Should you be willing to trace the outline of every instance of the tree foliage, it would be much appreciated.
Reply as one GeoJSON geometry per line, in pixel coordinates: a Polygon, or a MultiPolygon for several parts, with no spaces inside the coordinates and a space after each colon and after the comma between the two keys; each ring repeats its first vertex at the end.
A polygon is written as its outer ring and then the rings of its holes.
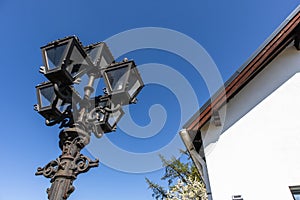
{"type": "MultiPolygon", "coordinates": [[[[146,177],[146,181],[148,184],[150,190],[151,188],[153,193],[152,195],[155,199],[160,200],[207,200],[205,185],[196,168],[192,162],[182,163],[179,158],[177,159],[173,156],[170,160],[166,160],[163,156],[159,155],[165,168],[165,173],[160,179],[167,182],[168,187],[167,189],[160,185],[151,181],[146,177]]],[[[184,152],[187,156],[189,155],[185,152],[184,152]]]]}

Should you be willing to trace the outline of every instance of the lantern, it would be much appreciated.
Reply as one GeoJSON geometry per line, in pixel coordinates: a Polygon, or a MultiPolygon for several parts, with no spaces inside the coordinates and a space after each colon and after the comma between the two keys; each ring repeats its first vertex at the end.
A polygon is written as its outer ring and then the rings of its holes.
{"type": "Polygon", "coordinates": [[[93,64],[101,69],[103,69],[110,65],[110,64],[114,62],[114,58],[106,44],[107,43],[102,42],[98,42],[100,43],[93,44],[86,47],[85,46],[85,50],[88,55],[90,59],[93,64]]]}
{"type": "Polygon", "coordinates": [[[52,82],[60,83],[60,82],[65,84],[72,85],[75,78],[79,77],[89,69],[93,66],[82,46],[77,38],[73,36],[59,40],[55,41],[43,47],[41,47],[44,65],[44,70],[43,72],[48,79],[52,82]]]}
{"type": "Polygon", "coordinates": [[[116,128],[116,126],[119,121],[124,114],[124,112],[121,107],[120,105],[116,107],[114,103],[112,102],[108,96],[103,96],[105,97],[97,97],[95,101],[96,113],[96,119],[95,124],[99,133],[100,132],[101,135],[101,132],[106,133],[114,131],[116,128]]]}
{"type": "Polygon", "coordinates": [[[132,103],[134,103],[136,97],[143,87],[144,86],[143,82],[134,62],[135,61],[125,61],[127,62],[117,63],[112,65],[104,70],[104,75],[103,73],[105,83],[107,87],[107,93],[112,96],[111,97],[112,101],[116,104],[126,105],[132,103]]]}
{"type": "Polygon", "coordinates": [[[50,121],[55,119],[61,117],[62,115],[66,110],[69,105],[74,104],[74,105],[78,103],[81,99],[79,95],[74,89],[72,86],[66,86],[62,87],[57,85],[56,83],[54,84],[50,82],[46,82],[36,86],[37,102],[39,103],[37,104],[36,109],[43,117],[50,121]]]}
{"type": "Polygon", "coordinates": [[[62,114],[66,109],[69,104],[66,103],[56,95],[53,84],[49,82],[47,82],[36,86],[37,100],[38,103],[36,107],[37,111],[45,118],[50,121],[55,119],[61,116],[62,114]]]}

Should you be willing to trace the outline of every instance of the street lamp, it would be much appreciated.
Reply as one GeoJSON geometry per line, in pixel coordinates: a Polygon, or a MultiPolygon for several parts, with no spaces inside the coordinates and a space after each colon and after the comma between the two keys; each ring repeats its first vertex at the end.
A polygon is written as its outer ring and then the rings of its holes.
{"type": "Polygon", "coordinates": [[[38,103],[35,108],[44,118],[50,121],[57,118],[61,117],[66,109],[66,105],[67,106],[69,102],[67,102],[62,99],[61,99],[56,95],[54,87],[52,83],[50,82],[46,82],[36,86],[37,97],[38,103]]]}
{"type": "Polygon", "coordinates": [[[71,85],[75,79],[86,72],[89,68],[93,67],[93,65],[87,55],[87,54],[82,47],[77,37],[71,36],[63,39],[54,41],[50,43],[45,46],[41,47],[44,65],[41,69],[41,72],[44,73],[47,78],[52,82],[60,82],[71,85]]]}
{"type": "Polygon", "coordinates": [[[36,175],[43,175],[48,178],[51,178],[51,187],[47,189],[48,197],[49,200],[60,200],[67,199],[74,190],[73,182],[77,177],[78,174],[86,172],[91,168],[98,166],[99,160],[92,160],[79,152],[89,143],[92,132],[98,138],[109,132],[115,131],[118,122],[125,113],[121,107],[136,102],[136,97],[144,85],[134,61],[123,60],[122,62],[115,62],[113,57],[106,44],[102,42],[83,47],[78,38],[73,36],[51,42],[45,46],[41,47],[44,65],[40,67],[40,71],[49,81],[36,86],[37,102],[34,109],[45,118],[46,125],[51,126],[59,123],[62,129],[59,135],[60,140],[59,143],[62,153],[57,159],[50,162],[43,167],[38,168],[36,175]],[[102,95],[91,97],[95,90],[95,80],[103,77],[106,88],[102,95]],[[84,86],[82,92],[75,89],[77,84],[84,86]],[[80,82],[83,76],[88,78],[87,83],[80,82]]]}
{"type": "Polygon", "coordinates": [[[94,122],[94,124],[93,131],[96,137],[101,137],[103,133],[108,133],[116,130],[116,128],[117,124],[121,118],[124,114],[124,111],[123,111],[121,106],[119,105],[117,106],[112,102],[110,97],[106,95],[107,96],[104,96],[96,97],[94,101],[95,101],[95,107],[90,113],[89,120],[94,122]]]}
{"type": "Polygon", "coordinates": [[[101,42],[94,44],[85,47],[85,49],[91,60],[94,65],[103,69],[110,65],[110,64],[114,62],[114,60],[113,56],[109,50],[106,44],[107,43],[101,42]]]}
{"type": "Polygon", "coordinates": [[[107,86],[107,93],[112,96],[112,101],[119,104],[124,105],[135,103],[136,99],[135,98],[137,95],[141,90],[144,85],[134,62],[135,61],[126,61],[110,66],[104,70],[104,74],[103,74],[105,82],[107,86]]]}

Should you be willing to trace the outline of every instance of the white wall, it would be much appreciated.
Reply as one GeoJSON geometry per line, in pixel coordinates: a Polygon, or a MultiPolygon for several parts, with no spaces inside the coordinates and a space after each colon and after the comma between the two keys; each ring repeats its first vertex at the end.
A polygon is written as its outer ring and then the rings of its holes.
{"type": "Polygon", "coordinates": [[[227,112],[225,107],[221,110],[221,114],[226,114],[226,121],[223,123],[224,127],[214,127],[210,126],[207,132],[207,126],[202,129],[202,133],[212,194],[214,200],[230,200],[232,195],[242,195],[245,200],[293,200],[288,186],[296,185],[300,185],[300,75],[300,52],[296,50],[292,45],[282,53],[265,69],[257,76],[227,104],[227,112]]]}

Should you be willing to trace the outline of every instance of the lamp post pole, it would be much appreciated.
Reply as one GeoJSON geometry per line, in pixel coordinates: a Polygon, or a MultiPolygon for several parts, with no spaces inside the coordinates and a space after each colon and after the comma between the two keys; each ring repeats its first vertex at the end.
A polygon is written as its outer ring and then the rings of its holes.
{"type": "Polygon", "coordinates": [[[36,175],[43,175],[48,178],[51,178],[51,187],[47,189],[48,197],[49,200],[63,200],[68,198],[70,194],[74,191],[73,181],[76,179],[78,174],[86,172],[93,167],[97,167],[99,163],[99,160],[92,161],[87,157],[81,154],[80,151],[89,141],[89,135],[81,135],[76,131],[71,129],[64,130],[60,132],[60,143],[62,150],[62,154],[56,160],[49,162],[46,166],[42,168],[38,168],[36,175]]]}
{"type": "Polygon", "coordinates": [[[63,128],[59,135],[59,146],[62,152],[60,156],[55,160],[51,161],[43,167],[37,169],[36,175],[41,175],[51,179],[51,186],[47,190],[48,200],[66,200],[75,189],[73,182],[79,174],[87,172],[91,168],[99,166],[99,159],[93,160],[79,152],[90,143],[91,132],[98,138],[102,137],[104,133],[115,131],[118,122],[124,114],[122,107],[136,102],[136,97],[144,85],[134,62],[126,59],[118,63],[114,61],[113,57],[105,43],[101,42],[87,47],[82,46],[77,37],[72,36],[52,42],[42,48],[44,64],[39,70],[49,81],[36,86],[38,103],[35,106],[35,110],[44,117],[47,126],[52,126],[56,124],[60,124],[59,128],[63,128]],[[105,93],[99,96],[91,97],[95,90],[95,79],[103,78],[106,85],[105,93]],[[82,98],[73,86],[81,83],[81,79],[84,75],[88,75],[87,85],[84,86],[84,93],[82,98]]]}
{"type": "Polygon", "coordinates": [[[90,75],[90,76],[88,85],[84,88],[85,92],[83,101],[82,101],[78,119],[76,123],[70,127],[61,131],[59,135],[60,140],[59,145],[63,153],[54,161],[52,161],[42,168],[37,169],[36,175],[43,175],[47,178],[51,178],[51,187],[47,189],[48,197],[49,200],[63,200],[68,198],[69,196],[75,189],[72,182],[76,179],[78,174],[86,172],[91,168],[99,166],[99,161],[97,158],[94,162],[89,158],[81,154],[80,151],[89,143],[90,139],[90,133],[87,132],[84,123],[84,118],[89,105],[87,102],[90,100],[90,96],[94,90],[93,86],[95,78],[94,74],[90,75]]]}

